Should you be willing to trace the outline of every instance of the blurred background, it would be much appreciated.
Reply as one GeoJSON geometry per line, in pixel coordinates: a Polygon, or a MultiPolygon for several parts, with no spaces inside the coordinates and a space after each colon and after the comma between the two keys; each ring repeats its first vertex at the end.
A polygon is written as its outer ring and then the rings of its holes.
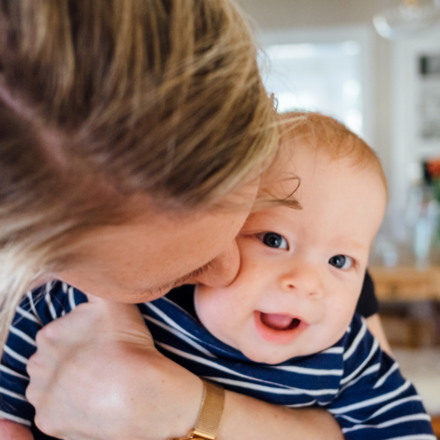
{"type": "Polygon", "coordinates": [[[377,151],[387,175],[390,196],[387,214],[372,249],[370,268],[380,302],[380,314],[395,356],[405,376],[412,380],[424,400],[427,410],[433,417],[433,425],[440,439],[440,146],[440,0],[237,0],[251,19],[263,51],[260,60],[266,87],[277,97],[279,111],[298,109],[317,110],[336,117],[365,139],[377,151]]]}

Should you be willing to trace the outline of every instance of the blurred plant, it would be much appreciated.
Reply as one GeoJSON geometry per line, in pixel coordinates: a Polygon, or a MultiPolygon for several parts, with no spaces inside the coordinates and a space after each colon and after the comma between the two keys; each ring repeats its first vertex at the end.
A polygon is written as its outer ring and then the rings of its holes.
{"type": "MultiPolygon", "coordinates": [[[[433,195],[439,206],[440,202],[440,158],[434,158],[429,160],[428,160],[423,163],[424,175],[425,184],[432,188],[433,195]]],[[[437,229],[437,243],[440,244],[440,224],[438,224],[437,229]]]]}
{"type": "Polygon", "coordinates": [[[432,186],[434,190],[435,197],[440,204],[440,158],[436,158],[427,161],[423,163],[424,171],[424,176],[426,184],[432,186]]]}

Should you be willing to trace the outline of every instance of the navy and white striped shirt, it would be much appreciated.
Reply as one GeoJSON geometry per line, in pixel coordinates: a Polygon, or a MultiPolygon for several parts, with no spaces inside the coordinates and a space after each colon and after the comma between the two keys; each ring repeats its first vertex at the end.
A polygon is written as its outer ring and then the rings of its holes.
{"type": "MultiPolygon", "coordinates": [[[[379,348],[379,344],[369,332],[363,318],[356,314],[344,337],[333,346],[317,354],[294,358],[277,365],[262,364],[251,361],[238,351],[223,343],[209,333],[196,317],[192,301],[194,289],[190,286],[184,286],[153,302],[138,305],[152,334],[158,349],[168,357],[197,375],[218,383],[230,390],[269,402],[294,408],[316,406],[325,408],[333,414],[343,430],[346,439],[403,440],[435,440],[431,427],[430,420],[414,387],[402,377],[397,363],[379,348]]],[[[88,299],[81,292],[61,282],[53,282],[27,294],[17,310],[6,345],[0,369],[0,416],[31,427],[34,415],[33,407],[27,402],[24,394],[28,381],[26,370],[27,359],[36,351],[35,336],[41,327],[69,312],[88,299]]]]}

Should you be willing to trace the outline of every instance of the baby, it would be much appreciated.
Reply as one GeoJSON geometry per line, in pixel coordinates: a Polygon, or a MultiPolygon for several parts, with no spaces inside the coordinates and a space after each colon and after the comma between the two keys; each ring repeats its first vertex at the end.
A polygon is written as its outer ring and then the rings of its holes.
{"type": "MultiPolygon", "coordinates": [[[[231,390],[273,403],[294,407],[320,406],[332,412],[347,439],[402,439],[435,440],[429,418],[413,386],[401,376],[398,366],[379,346],[367,329],[364,319],[354,314],[366,268],[371,244],[383,218],[387,197],[386,181],[380,164],[375,154],[364,142],[335,120],[318,114],[296,113],[284,116],[282,144],[275,170],[277,178],[265,188],[263,197],[275,201],[265,203],[249,217],[238,238],[242,268],[233,283],[225,288],[184,286],[153,302],[138,305],[160,351],[195,374],[218,383],[231,390]]],[[[32,425],[34,411],[23,395],[27,384],[26,362],[35,350],[33,339],[41,326],[71,310],[87,299],[82,293],[58,281],[47,285],[28,295],[20,306],[5,349],[0,378],[0,417],[28,426],[36,433],[32,425]],[[44,300],[35,301],[43,292],[44,300]]]]}

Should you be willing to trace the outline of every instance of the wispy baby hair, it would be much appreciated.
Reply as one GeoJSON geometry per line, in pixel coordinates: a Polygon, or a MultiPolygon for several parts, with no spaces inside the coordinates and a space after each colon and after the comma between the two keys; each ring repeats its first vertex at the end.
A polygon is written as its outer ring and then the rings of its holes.
{"type": "Polygon", "coordinates": [[[362,168],[368,168],[377,173],[381,179],[387,191],[387,185],[386,178],[380,161],[376,153],[366,142],[340,122],[333,118],[316,112],[288,112],[280,115],[281,139],[282,145],[288,142],[293,144],[293,149],[295,144],[305,142],[312,147],[322,151],[323,149],[333,160],[346,159],[352,161],[352,165],[362,168]]]}

